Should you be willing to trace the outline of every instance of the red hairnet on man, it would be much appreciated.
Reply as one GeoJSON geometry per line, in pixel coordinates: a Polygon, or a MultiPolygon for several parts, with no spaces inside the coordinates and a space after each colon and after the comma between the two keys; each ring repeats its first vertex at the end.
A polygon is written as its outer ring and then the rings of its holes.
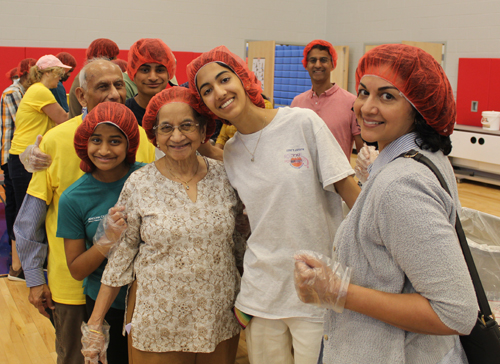
{"type": "MultiPolygon", "coordinates": [[[[86,61],[96,58],[106,58],[110,60],[116,59],[120,51],[117,44],[113,41],[109,39],[105,38],[98,38],[91,42],[89,46],[86,51],[86,61]]],[[[75,90],[80,86],[79,79],[79,73],[75,77],[69,93],[69,118],[72,118],[81,114],[82,112],[82,108],[75,94],[75,90]]]]}

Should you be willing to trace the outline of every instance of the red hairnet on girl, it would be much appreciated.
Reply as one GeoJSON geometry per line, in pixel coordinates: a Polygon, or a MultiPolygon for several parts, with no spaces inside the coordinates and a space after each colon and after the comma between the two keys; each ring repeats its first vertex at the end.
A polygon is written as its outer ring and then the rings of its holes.
{"type": "Polygon", "coordinates": [[[250,71],[246,63],[239,57],[231,52],[224,46],[219,46],[201,55],[188,64],[187,69],[187,74],[189,82],[189,88],[195,96],[203,113],[210,116],[213,119],[219,119],[206,106],[202,100],[196,82],[196,77],[200,69],[207,64],[215,62],[228,66],[240,79],[249,98],[255,105],[263,108],[265,107],[264,100],[262,96],[262,91],[261,83],[256,77],[254,73],[250,71]]]}
{"type": "Polygon", "coordinates": [[[428,125],[432,127],[437,133],[446,136],[451,135],[456,119],[456,106],[451,86],[447,77],[439,63],[428,53],[417,47],[400,44],[388,44],[375,47],[369,51],[360,59],[356,72],[356,90],[363,76],[368,75],[378,76],[395,86],[423,117],[428,125]]]}
{"type": "Polygon", "coordinates": [[[302,61],[304,68],[308,67],[307,66],[308,61],[307,57],[309,53],[314,46],[319,45],[328,48],[328,52],[332,58],[333,67],[335,68],[337,64],[338,56],[338,55],[332,44],[326,41],[322,40],[313,40],[305,47],[303,53],[304,57],[302,61]]]}
{"type": "MultiPolygon", "coordinates": [[[[181,87],[173,87],[162,91],[157,94],[150,100],[145,113],[142,126],[145,130],[149,140],[156,146],[156,135],[154,129],[153,129],[157,122],[157,115],[162,106],[166,105],[166,104],[179,102],[184,103],[192,107],[197,113],[201,114],[198,101],[188,88],[181,87]]],[[[207,141],[211,135],[215,132],[215,121],[208,118],[206,128],[206,137],[205,141],[207,141]]]]}
{"type": "Polygon", "coordinates": [[[160,39],[153,39],[145,38],[139,40],[133,44],[128,53],[128,59],[127,74],[133,81],[140,66],[146,63],[157,63],[165,66],[168,72],[169,80],[175,76],[176,66],[176,60],[174,55],[170,48],[160,39]]]}
{"type": "Polygon", "coordinates": [[[111,124],[117,127],[126,136],[128,143],[127,153],[125,161],[130,164],[134,163],[136,159],[136,153],[139,146],[140,136],[137,120],[132,112],[129,108],[122,104],[114,102],[105,102],[99,104],[90,111],[84,119],[82,123],[77,129],[75,133],[74,142],[75,149],[78,156],[81,160],[80,167],[83,172],[92,172],[96,168],[88,156],[88,142],[90,138],[97,126],[103,123],[111,124]]]}

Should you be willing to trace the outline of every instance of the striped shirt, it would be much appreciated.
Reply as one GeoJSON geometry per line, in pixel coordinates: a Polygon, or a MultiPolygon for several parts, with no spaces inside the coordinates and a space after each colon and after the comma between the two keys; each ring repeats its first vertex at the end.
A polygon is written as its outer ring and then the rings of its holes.
{"type": "Polygon", "coordinates": [[[0,101],[0,146],[1,150],[0,154],[1,162],[1,166],[7,163],[12,139],[15,127],[15,118],[20,102],[26,91],[22,85],[18,83],[19,84],[12,85],[6,88],[2,94],[0,101]]]}

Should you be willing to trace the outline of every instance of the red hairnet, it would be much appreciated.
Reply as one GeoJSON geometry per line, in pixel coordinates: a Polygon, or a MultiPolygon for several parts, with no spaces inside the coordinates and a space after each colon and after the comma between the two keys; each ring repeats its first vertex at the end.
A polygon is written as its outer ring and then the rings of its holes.
{"type": "Polygon", "coordinates": [[[95,58],[105,57],[109,59],[113,59],[117,57],[119,53],[119,49],[116,43],[109,39],[104,38],[100,38],[93,41],[89,46],[86,51],[86,56],[87,60],[95,58]]]}
{"type": "Polygon", "coordinates": [[[56,55],[56,56],[64,65],[72,67],[73,69],[76,68],[77,64],[76,59],[69,53],[65,52],[61,52],[56,55]]]}
{"type": "Polygon", "coordinates": [[[18,76],[21,77],[26,74],[29,73],[30,68],[36,64],[37,60],[33,58],[26,58],[21,61],[17,67],[18,71],[18,76]]]}
{"type": "Polygon", "coordinates": [[[174,55],[171,50],[163,41],[159,39],[143,38],[134,43],[131,47],[128,54],[128,59],[127,74],[133,81],[140,66],[146,63],[157,63],[165,66],[168,72],[169,80],[175,76],[176,66],[176,60],[174,55]]]}
{"type": "Polygon", "coordinates": [[[360,59],[356,73],[356,90],[363,76],[368,75],[375,75],[387,81],[396,87],[424,118],[427,124],[433,128],[437,133],[446,136],[452,134],[456,116],[456,106],[451,86],[447,77],[442,68],[431,55],[419,48],[412,46],[400,44],[389,44],[376,47],[369,51],[360,59]]]}
{"type": "Polygon", "coordinates": [[[99,104],[90,111],[84,119],[82,123],[77,129],[75,133],[74,142],[75,149],[78,156],[81,160],[80,167],[83,172],[91,172],[95,170],[95,166],[90,159],[88,155],[88,142],[91,136],[98,125],[102,123],[109,123],[119,128],[127,138],[128,143],[127,154],[125,160],[128,164],[133,164],[136,159],[136,153],[139,146],[140,136],[137,120],[132,112],[129,108],[122,104],[114,102],[104,102],[99,104]]]}
{"type": "Polygon", "coordinates": [[[191,91],[195,96],[203,113],[208,115],[214,119],[219,119],[216,115],[212,113],[204,103],[200,95],[196,82],[196,78],[199,71],[203,66],[213,62],[222,63],[228,66],[240,79],[246,92],[253,104],[261,108],[265,108],[264,100],[262,96],[262,91],[261,83],[256,77],[254,73],[250,71],[246,63],[239,57],[231,52],[224,46],[219,46],[201,55],[188,64],[187,69],[187,74],[189,82],[189,87],[191,91]]]}
{"type": "Polygon", "coordinates": [[[6,77],[10,80],[15,76],[17,76],[17,67],[15,67],[6,73],[6,77]]]}
{"type": "MultiPolygon", "coordinates": [[[[150,141],[156,146],[156,135],[154,129],[153,129],[157,122],[157,115],[160,109],[165,105],[171,103],[185,103],[195,110],[197,113],[202,114],[199,105],[198,101],[189,89],[177,86],[172,88],[166,89],[156,94],[150,101],[148,105],[142,122],[142,126],[145,130],[150,141]]],[[[206,142],[215,131],[215,121],[207,117],[206,136],[206,142]]]]}
{"type": "Polygon", "coordinates": [[[328,49],[328,53],[331,55],[332,59],[333,67],[335,68],[337,64],[338,56],[336,51],[332,45],[332,44],[326,41],[322,40],[313,40],[305,47],[303,53],[304,57],[302,63],[305,69],[306,68],[307,68],[308,59],[307,58],[309,53],[312,49],[313,47],[317,45],[325,47],[328,49]]]}
{"type": "Polygon", "coordinates": [[[118,65],[123,73],[127,71],[127,61],[120,59],[114,59],[110,62],[112,62],[118,65]]]}

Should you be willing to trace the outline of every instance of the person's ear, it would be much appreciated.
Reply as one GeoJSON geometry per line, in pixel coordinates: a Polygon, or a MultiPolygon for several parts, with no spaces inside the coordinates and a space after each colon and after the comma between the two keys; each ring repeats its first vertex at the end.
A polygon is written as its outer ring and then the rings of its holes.
{"type": "Polygon", "coordinates": [[[77,87],[75,90],[75,94],[78,100],[82,107],[87,107],[87,101],[85,97],[85,92],[82,87],[77,87]]]}
{"type": "Polygon", "coordinates": [[[204,141],[206,137],[206,125],[200,130],[201,140],[204,141]]]}

